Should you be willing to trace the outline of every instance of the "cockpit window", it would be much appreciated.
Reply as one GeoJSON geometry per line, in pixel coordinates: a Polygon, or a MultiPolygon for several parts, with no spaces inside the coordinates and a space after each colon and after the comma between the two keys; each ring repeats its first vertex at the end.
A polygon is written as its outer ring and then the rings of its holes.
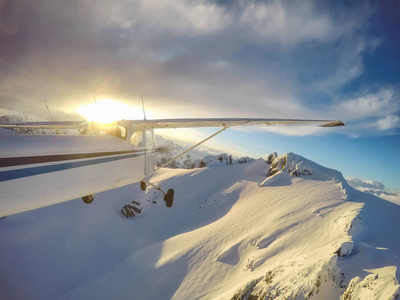
{"type": "Polygon", "coordinates": [[[81,134],[92,135],[105,135],[103,134],[113,135],[119,138],[126,140],[127,136],[127,131],[125,127],[123,126],[118,125],[114,124],[105,124],[98,122],[88,122],[80,127],[79,130],[81,134]]]}
{"type": "Polygon", "coordinates": [[[138,130],[140,131],[137,131],[131,136],[130,141],[131,144],[138,147],[144,146],[143,139],[144,135],[143,130],[138,130]]]}

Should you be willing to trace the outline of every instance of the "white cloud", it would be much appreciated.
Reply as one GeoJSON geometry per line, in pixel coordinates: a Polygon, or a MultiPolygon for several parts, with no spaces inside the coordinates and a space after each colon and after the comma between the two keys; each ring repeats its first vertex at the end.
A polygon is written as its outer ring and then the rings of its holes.
{"type": "Polygon", "coordinates": [[[400,111],[399,91],[394,88],[389,86],[385,86],[372,90],[364,91],[349,99],[337,99],[333,104],[326,107],[326,113],[323,115],[328,118],[337,118],[342,120],[347,126],[340,131],[353,137],[368,136],[372,136],[384,134],[392,134],[396,129],[400,127],[400,119],[398,115],[400,111]]]}
{"type": "Polygon", "coordinates": [[[375,117],[384,116],[393,111],[399,109],[399,104],[396,103],[394,96],[394,91],[390,88],[386,88],[374,93],[368,93],[352,99],[342,102],[339,106],[339,110],[341,110],[349,117],[353,120],[362,118],[371,117],[375,117]]]}
{"type": "Polygon", "coordinates": [[[318,12],[316,6],[310,1],[300,1],[288,2],[276,0],[267,2],[243,1],[240,2],[243,8],[243,12],[239,19],[239,23],[252,29],[254,33],[264,39],[264,42],[276,42],[286,47],[293,47],[303,42],[316,40],[321,41],[334,40],[340,35],[342,24],[337,24],[328,13],[318,12]]]}
{"type": "Polygon", "coordinates": [[[384,131],[400,127],[400,119],[398,116],[394,115],[388,115],[387,117],[380,119],[376,122],[376,125],[378,129],[384,131]]]}
{"type": "Polygon", "coordinates": [[[348,177],[350,178],[346,178],[346,181],[352,186],[356,188],[369,188],[383,190],[385,187],[386,186],[382,183],[377,181],[371,180],[362,180],[358,178],[354,177],[348,177]]]}
{"type": "Polygon", "coordinates": [[[148,1],[150,0],[137,0],[135,1],[129,1],[113,2],[112,5],[113,16],[110,21],[115,25],[125,28],[129,28],[133,29],[137,27],[141,28],[152,34],[172,34],[177,35],[200,34],[205,34],[221,30],[229,26],[230,20],[230,16],[225,14],[225,9],[209,1],[166,0],[148,1]]]}

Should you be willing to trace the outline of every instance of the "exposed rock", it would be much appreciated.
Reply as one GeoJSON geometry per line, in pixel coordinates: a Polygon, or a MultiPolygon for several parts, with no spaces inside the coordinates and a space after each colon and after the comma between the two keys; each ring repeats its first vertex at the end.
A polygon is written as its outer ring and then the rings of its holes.
{"type": "Polygon", "coordinates": [[[266,161],[267,164],[272,164],[273,160],[278,156],[276,152],[269,154],[266,161]]]}
{"type": "Polygon", "coordinates": [[[274,158],[266,177],[271,177],[280,172],[286,171],[288,173],[292,176],[313,176],[317,179],[326,180],[332,180],[336,182],[342,182],[344,189],[347,185],[346,181],[340,172],[324,167],[293,153],[287,153],[285,154],[274,158]]]}
{"type": "Polygon", "coordinates": [[[285,167],[287,162],[287,156],[285,155],[281,155],[283,156],[275,157],[273,160],[271,164],[270,168],[268,172],[267,177],[272,176],[279,172],[280,171],[284,170],[285,167]]]}
{"type": "Polygon", "coordinates": [[[252,158],[247,157],[243,157],[238,159],[234,159],[231,155],[224,153],[224,154],[205,156],[202,160],[198,161],[195,162],[194,167],[197,168],[211,167],[227,165],[234,165],[246,163],[253,161],[255,160],[252,158]]]}
{"type": "Polygon", "coordinates": [[[395,277],[387,276],[381,276],[375,273],[368,275],[363,279],[358,276],[353,278],[350,282],[346,290],[342,295],[340,299],[342,300],[363,299],[399,299],[400,287],[396,283],[395,277]]]}
{"type": "MultiPolygon", "coordinates": [[[[121,209],[121,213],[127,218],[130,218],[136,216],[136,214],[140,214],[142,212],[140,208],[136,207],[133,205],[127,204],[121,209]]],[[[136,200],[135,202],[137,203],[136,200]]]]}
{"type": "Polygon", "coordinates": [[[238,164],[241,164],[250,162],[254,160],[253,158],[247,157],[241,157],[243,158],[239,158],[237,161],[238,164]]]}

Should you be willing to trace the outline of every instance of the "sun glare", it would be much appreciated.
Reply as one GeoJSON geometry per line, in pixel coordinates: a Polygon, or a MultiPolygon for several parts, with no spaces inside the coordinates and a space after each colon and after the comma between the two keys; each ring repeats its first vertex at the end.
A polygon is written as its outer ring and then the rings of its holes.
{"type": "Polygon", "coordinates": [[[95,121],[105,123],[110,123],[119,120],[125,119],[127,120],[142,119],[143,117],[142,109],[130,106],[116,101],[110,100],[100,100],[95,103],[79,107],[76,111],[77,113],[85,118],[89,121],[95,121]]]}

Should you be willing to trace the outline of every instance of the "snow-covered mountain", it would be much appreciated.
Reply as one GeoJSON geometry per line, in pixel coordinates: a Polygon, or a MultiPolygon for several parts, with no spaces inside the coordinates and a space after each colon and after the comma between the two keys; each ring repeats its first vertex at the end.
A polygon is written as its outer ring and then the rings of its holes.
{"type": "Polygon", "coordinates": [[[271,155],[269,163],[261,159],[244,164],[209,166],[195,169],[161,169],[150,178],[153,183],[175,190],[174,207],[165,208],[160,192],[153,190],[142,192],[137,184],[98,194],[93,204],[85,205],[80,199],[8,217],[0,222],[0,294],[5,299],[331,299],[398,299],[400,292],[398,281],[400,262],[400,205],[357,190],[348,185],[340,172],[325,168],[298,155],[290,153],[277,157],[271,155]],[[127,218],[120,213],[122,207],[133,202],[142,212],[133,218],[127,218]]]}
{"type": "MultiPolygon", "coordinates": [[[[211,149],[202,147],[200,148],[196,148],[178,158],[167,167],[174,168],[190,169],[197,168],[202,168],[208,166],[219,166],[240,164],[254,161],[254,158],[244,157],[236,159],[231,155],[225,153],[219,154],[211,149]]],[[[157,159],[158,166],[162,165],[190,148],[193,145],[190,145],[179,143],[156,134],[155,138],[160,150],[157,159]]]]}
{"type": "MultiPolygon", "coordinates": [[[[171,159],[182,153],[191,147],[193,145],[188,145],[175,142],[171,140],[160,135],[155,135],[157,145],[158,145],[160,152],[157,158],[158,164],[159,166],[167,162],[171,159]]],[[[201,147],[193,150],[185,154],[179,158],[169,165],[170,168],[182,168],[187,169],[194,168],[203,157],[211,155],[216,155],[218,154],[207,148],[201,147]]]]}
{"type": "MultiPolygon", "coordinates": [[[[20,114],[16,112],[12,111],[9,111],[13,114],[9,114],[1,115],[1,109],[0,112],[0,123],[7,123],[30,122],[38,122],[49,121],[35,116],[34,115],[20,114]]],[[[11,130],[7,130],[7,133],[14,132],[26,134],[57,134],[56,130],[51,129],[31,128],[14,128],[11,130]]],[[[61,131],[64,133],[77,133],[77,130],[65,129],[61,131]]],[[[3,134],[4,132],[5,128],[4,130],[3,128],[3,134]]],[[[4,110],[3,108],[3,112],[4,114],[4,110]]]]}
{"type": "MultiPolygon", "coordinates": [[[[28,122],[36,122],[47,121],[43,119],[32,115],[22,114],[15,111],[3,109],[0,109],[0,123],[7,123],[28,122]]],[[[31,133],[44,134],[55,133],[54,130],[44,129],[19,128],[15,128],[11,131],[14,131],[18,133],[31,133]]]]}

